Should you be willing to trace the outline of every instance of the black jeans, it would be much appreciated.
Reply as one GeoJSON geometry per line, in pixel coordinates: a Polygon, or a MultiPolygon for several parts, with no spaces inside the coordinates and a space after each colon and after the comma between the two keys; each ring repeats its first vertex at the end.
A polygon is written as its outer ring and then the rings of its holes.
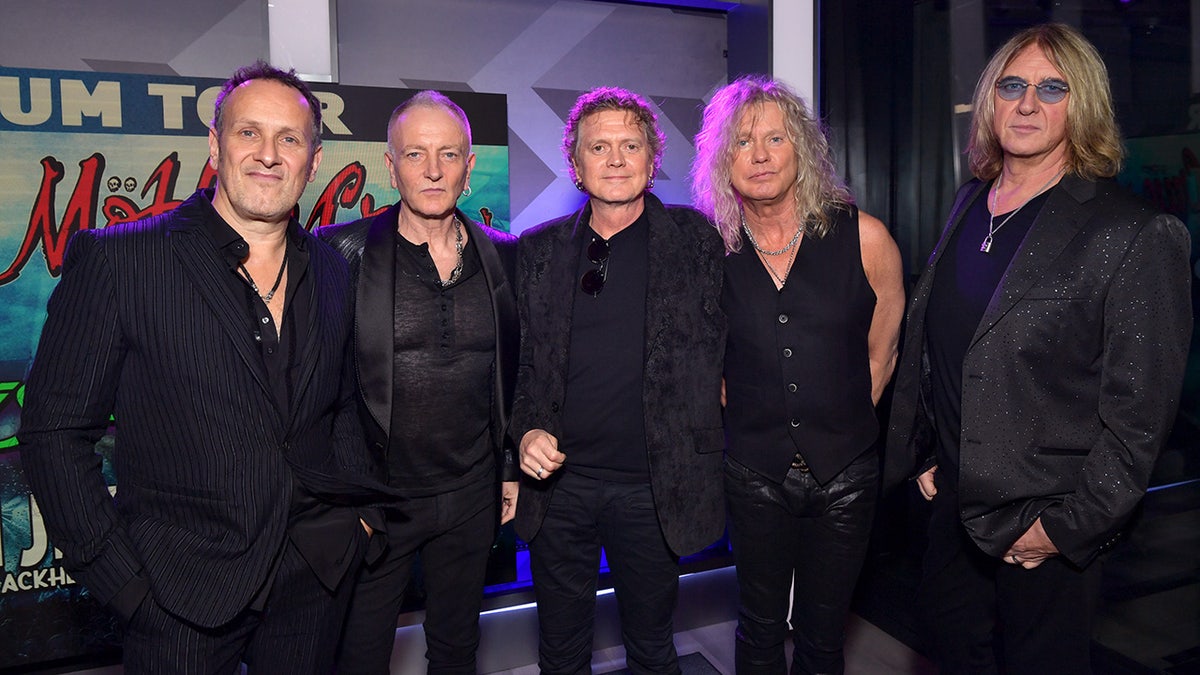
{"type": "Polygon", "coordinates": [[[479,617],[488,556],[495,536],[499,494],[495,482],[484,480],[449,493],[406,500],[401,508],[386,510],[389,546],[382,559],[360,570],[338,653],[337,668],[339,675],[361,674],[388,675],[396,625],[417,554],[421,555],[426,593],[424,629],[430,673],[475,674],[479,636],[479,617]]]}
{"type": "Polygon", "coordinates": [[[1051,673],[1062,675],[1090,673],[1090,648],[1093,619],[1100,592],[1101,564],[1097,561],[1082,570],[1061,557],[1052,557],[1031,570],[1008,564],[983,552],[972,541],[960,522],[957,495],[939,482],[939,491],[933,500],[928,544],[917,605],[942,674],[1051,673]]]}
{"type": "Polygon", "coordinates": [[[602,546],[605,552],[616,597],[628,669],[635,674],[673,675],[680,672],[673,640],[673,614],[678,592],[678,559],[669,549],[662,535],[649,483],[617,483],[581,476],[568,471],[558,478],[545,519],[529,546],[531,568],[539,619],[539,668],[544,675],[590,675],[597,580],[602,546]]]}
{"type": "Polygon", "coordinates": [[[788,630],[788,609],[791,600],[794,653],[791,673],[843,673],[844,627],[854,589],[866,552],[877,498],[879,474],[877,453],[868,451],[826,485],[819,485],[810,473],[793,467],[782,484],[768,480],[727,456],[725,467],[725,489],[729,514],[730,538],[735,559],[739,592],[739,616],[735,647],[735,662],[738,675],[758,673],[778,674],[787,672],[784,645],[788,630]]]}

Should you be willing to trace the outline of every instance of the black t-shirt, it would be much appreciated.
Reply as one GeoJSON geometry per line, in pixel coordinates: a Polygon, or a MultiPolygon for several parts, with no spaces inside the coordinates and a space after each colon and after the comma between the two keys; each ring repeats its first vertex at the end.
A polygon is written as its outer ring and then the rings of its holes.
{"type": "Polygon", "coordinates": [[[989,253],[979,250],[989,230],[989,212],[986,194],[976,200],[951,238],[937,265],[926,314],[926,347],[931,369],[932,404],[937,435],[938,484],[957,491],[961,424],[962,375],[963,363],[967,350],[992,297],[1051,190],[1049,189],[1028,202],[1007,221],[1008,214],[997,214],[993,222],[1004,225],[994,235],[989,253]]]}
{"type": "Polygon", "coordinates": [[[600,238],[589,228],[580,241],[578,272],[575,281],[568,373],[562,419],[563,431],[559,449],[567,455],[564,468],[581,474],[619,482],[641,482],[649,480],[642,394],[645,344],[645,314],[648,273],[649,221],[644,212],[635,222],[609,239],[609,256],[603,289],[595,296],[582,290],[579,278],[598,265],[590,261],[587,250],[593,238],[600,238]]]}

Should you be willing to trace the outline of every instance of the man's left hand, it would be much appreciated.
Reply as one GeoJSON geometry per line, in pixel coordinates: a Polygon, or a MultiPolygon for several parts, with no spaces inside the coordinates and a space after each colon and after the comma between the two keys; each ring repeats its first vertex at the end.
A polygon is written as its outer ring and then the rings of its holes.
{"type": "Polygon", "coordinates": [[[1038,566],[1045,560],[1059,554],[1058,549],[1049,538],[1044,529],[1039,518],[1034,523],[1010,548],[1002,558],[1005,563],[1019,565],[1026,569],[1032,569],[1038,566]]]}
{"type": "Polygon", "coordinates": [[[500,525],[502,525],[512,520],[515,516],[519,490],[519,481],[506,481],[502,483],[502,491],[500,525]]]}

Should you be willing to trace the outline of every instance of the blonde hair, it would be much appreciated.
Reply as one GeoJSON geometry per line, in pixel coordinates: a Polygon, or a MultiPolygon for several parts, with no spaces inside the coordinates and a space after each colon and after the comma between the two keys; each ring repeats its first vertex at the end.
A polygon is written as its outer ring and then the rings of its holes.
{"type": "Polygon", "coordinates": [[[1004,71],[1020,52],[1031,45],[1036,45],[1064,76],[1070,89],[1066,102],[1067,108],[1066,124],[1067,138],[1066,167],[1069,172],[1090,180],[1102,177],[1112,177],[1120,171],[1124,153],[1115,117],[1107,69],[1095,47],[1075,29],[1060,23],[1048,23],[1025,29],[1011,38],[994,54],[982,73],[975,89],[968,152],[970,169],[975,176],[988,181],[999,175],[1003,164],[1003,151],[994,130],[995,108],[995,86],[1004,71]]]}
{"type": "Polygon", "coordinates": [[[696,207],[713,220],[729,252],[740,251],[742,244],[742,200],[733,187],[731,175],[740,122],[751,107],[769,103],[777,104],[784,117],[786,130],[796,154],[798,173],[793,193],[797,221],[804,224],[806,234],[820,238],[832,230],[834,210],[852,205],[852,197],[837,173],[823,128],[810,112],[803,99],[784,84],[765,76],[744,76],[718,90],[704,110],[702,126],[695,139],[696,153],[691,172],[693,201],[696,207]]]}

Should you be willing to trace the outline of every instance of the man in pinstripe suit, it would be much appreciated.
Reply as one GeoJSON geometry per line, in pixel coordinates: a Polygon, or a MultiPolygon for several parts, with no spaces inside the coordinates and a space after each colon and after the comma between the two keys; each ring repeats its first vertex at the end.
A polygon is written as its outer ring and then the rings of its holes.
{"type": "Polygon", "coordinates": [[[127,225],[76,234],[71,242],[29,378],[20,436],[23,464],[53,540],[68,566],[90,593],[126,620],[125,672],[231,673],[244,661],[253,673],[328,673],[355,568],[363,556],[376,514],[349,506],[371,494],[370,468],[354,406],[352,377],[346,358],[352,317],[348,268],[339,255],[304,231],[290,214],[321,160],[320,104],[296,75],[260,62],[239,70],[218,95],[210,138],[210,161],[219,174],[215,190],[199,190],[172,213],[127,225]],[[108,427],[110,413],[116,418],[116,498],[109,497],[93,447],[108,427]]]}

